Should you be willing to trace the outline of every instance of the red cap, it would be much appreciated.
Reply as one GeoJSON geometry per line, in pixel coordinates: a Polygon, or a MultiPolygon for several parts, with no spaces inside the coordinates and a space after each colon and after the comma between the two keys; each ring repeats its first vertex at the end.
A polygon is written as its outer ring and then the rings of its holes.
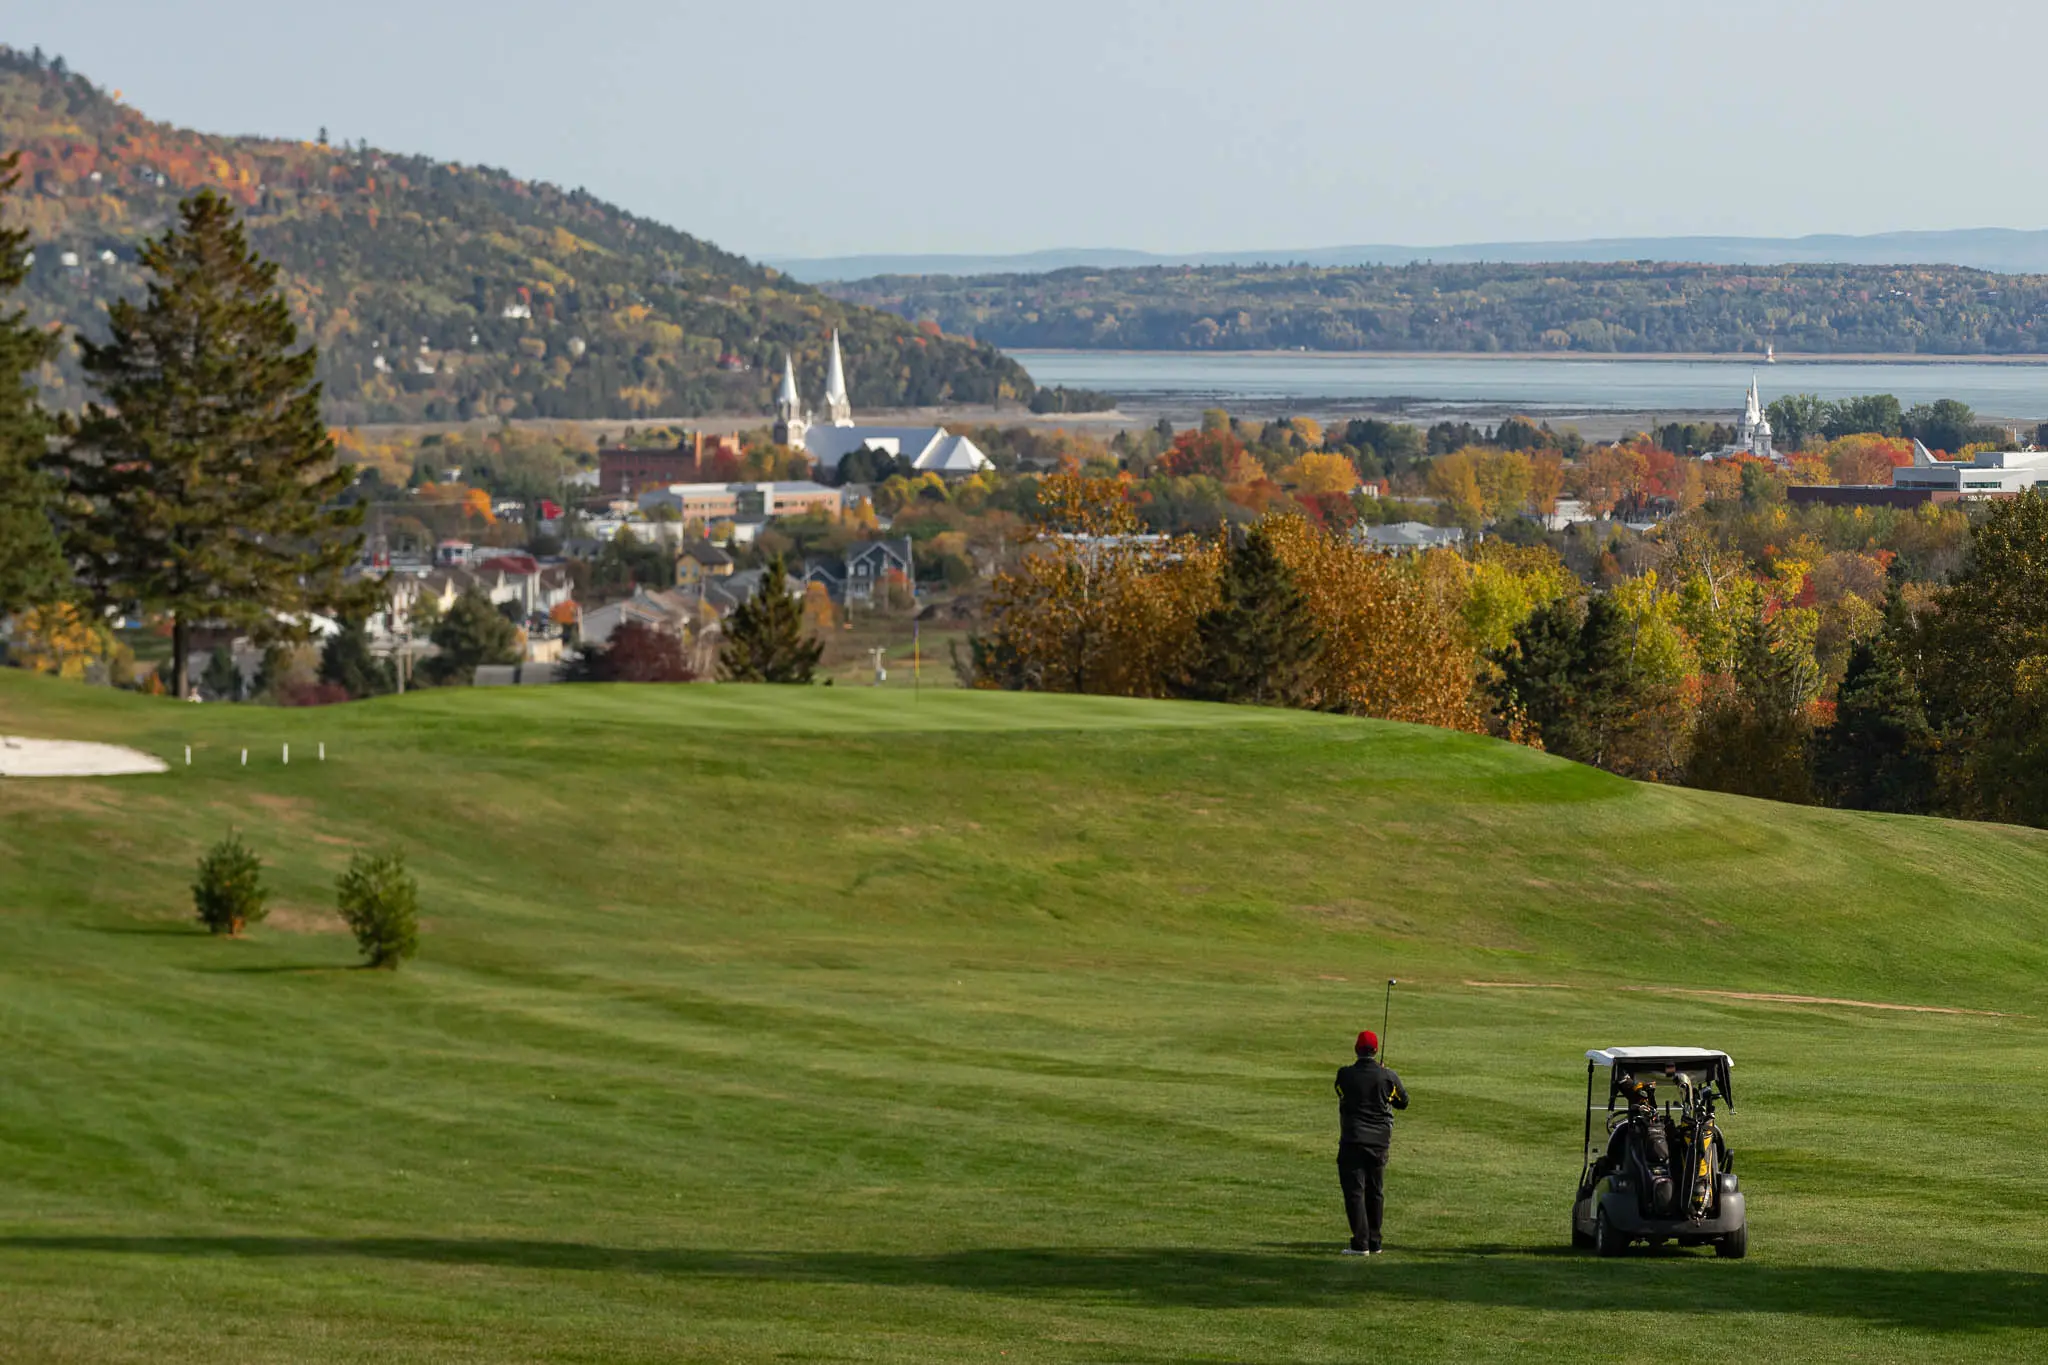
{"type": "Polygon", "coordinates": [[[1357,1052],[1377,1052],[1379,1041],[1378,1036],[1370,1030],[1360,1031],[1357,1037],[1356,1048],[1357,1052]]]}

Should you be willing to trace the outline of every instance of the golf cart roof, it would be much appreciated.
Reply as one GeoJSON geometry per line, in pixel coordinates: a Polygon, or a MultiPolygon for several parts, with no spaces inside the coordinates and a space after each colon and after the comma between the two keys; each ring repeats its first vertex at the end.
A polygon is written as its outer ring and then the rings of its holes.
{"type": "Polygon", "coordinates": [[[1610,1066],[1618,1063],[1638,1066],[1671,1062],[1699,1064],[1720,1061],[1732,1068],[1733,1061],[1726,1052],[1690,1047],[1612,1047],[1604,1049],[1589,1050],[1586,1054],[1587,1059],[1597,1065],[1610,1066]]]}
{"type": "Polygon", "coordinates": [[[1608,1107],[1612,1107],[1623,1086],[1625,1077],[1635,1073],[1681,1072],[1700,1077],[1703,1082],[1718,1089],[1724,1101],[1733,1107],[1732,1078],[1733,1061],[1726,1052],[1692,1047],[1612,1047],[1587,1051],[1589,1092],[1594,1068],[1603,1066],[1611,1068],[1608,1107]]]}

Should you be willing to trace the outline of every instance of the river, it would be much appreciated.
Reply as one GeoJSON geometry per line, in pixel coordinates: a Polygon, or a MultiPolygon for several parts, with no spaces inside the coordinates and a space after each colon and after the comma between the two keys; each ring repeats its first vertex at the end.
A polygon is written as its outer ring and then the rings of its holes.
{"type": "Polygon", "coordinates": [[[1906,405],[1946,398],[1960,399],[1983,416],[2034,421],[2048,418],[2048,357],[2032,362],[2005,361],[1785,359],[1766,365],[1756,358],[1664,359],[1650,357],[1386,356],[1304,353],[1010,351],[1040,384],[1085,388],[1116,395],[1128,411],[1170,411],[1212,405],[1236,409],[1375,409],[1428,417],[1518,411],[1549,417],[1607,413],[1738,413],[1753,373],[1766,403],[1785,393],[1815,393],[1826,399],[1889,392],[1906,405]]]}

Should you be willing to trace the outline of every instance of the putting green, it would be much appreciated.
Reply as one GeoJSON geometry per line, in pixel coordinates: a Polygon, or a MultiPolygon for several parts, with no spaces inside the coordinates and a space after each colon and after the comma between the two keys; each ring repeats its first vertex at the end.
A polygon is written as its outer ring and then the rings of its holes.
{"type": "Polygon", "coordinates": [[[173,763],[162,777],[0,783],[0,1359],[95,1361],[869,1359],[1111,1360],[1620,1359],[1651,1349],[1702,1359],[1980,1359],[2036,1355],[2048,1324],[2048,1242],[2034,1083],[2048,1057],[2048,834],[1808,810],[1636,784],[1475,737],[1296,713],[1064,697],[695,687],[468,690],[308,711],[159,703],[0,672],[0,732],[129,744],[173,763]],[[1739,1108],[1725,1117],[1753,1211],[1749,1261],[1678,1252],[1603,1263],[1564,1249],[1588,1045],[1704,1043],[1736,1055],[1739,1108]],[[1390,1171],[1389,1256],[1341,1259],[1330,1074],[1399,975],[1389,1058],[1415,1092],[1390,1171]],[[423,881],[423,955],[397,975],[360,972],[328,906],[351,849],[399,842],[423,881]],[[211,940],[187,923],[191,861],[231,826],[269,859],[277,909],[246,941],[211,940]],[[1669,992],[1671,988],[1977,1011],[1944,1013],[1669,992]]]}

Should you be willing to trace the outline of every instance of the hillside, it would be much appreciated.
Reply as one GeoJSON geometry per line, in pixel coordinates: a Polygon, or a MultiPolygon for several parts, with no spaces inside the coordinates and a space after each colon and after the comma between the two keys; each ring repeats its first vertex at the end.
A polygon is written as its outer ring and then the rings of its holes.
{"type": "MultiPolygon", "coordinates": [[[[375,149],[196,133],[149,120],[82,76],[50,69],[11,49],[0,48],[0,150],[21,152],[25,187],[6,208],[31,230],[36,259],[23,298],[34,321],[100,332],[106,299],[141,289],[134,246],[166,224],[183,194],[211,185],[241,205],[257,249],[279,262],[302,327],[319,344],[331,420],[465,420],[477,417],[616,418],[766,411],[785,350],[795,349],[813,385],[821,384],[828,330],[841,329],[855,406],[878,408],[1030,397],[1030,377],[995,350],[839,301],[705,242],[577,191],[518,179],[506,171],[375,149]]],[[[74,407],[84,397],[73,351],[43,377],[53,402],[74,407]]]]}
{"type": "Polygon", "coordinates": [[[835,296],[1005,347],[1206,350],[1571,351],[1593,353],[1761,353],[1769,342],[1783,353],[2028,354],[2048,353],[2048,275],[2001,275],[1949,266],[1801,265],[1751,266],[1637,262],[1605,264],[1419,264],[1357,267],[1235,266],[1072,269],[1037,275],[886,276],[826,286],[835,296]]]}
{"type": "Polygon", "coordinates": [[[2048,1329],[2048,1251],[2034,1167],[2048,1124],[2013,1086],[2048,1063],[2048,835],[1790,807],[1635,784],[1476,737],[1305,713],[1065,696],[728,687],[466,690],[315,710],[177,705],[0,671],[0,732],[127,740],[174,760],[163,778],[0,785],[0,1358],[101,1361],[478,1360],[1356,1360],[1362,1337],[1389,1360],[1613,1360],[1640,1353],[1646,1302],[1682,1305],[1693,1360],[2017,1359],[2048,1329]],[[1678,1252],[1602,1263],[1562,1251],[1587,1046],[1660,1040],[1724,1045],[1738,1057],[1738,1107],[1726,1117],[1755,1222],[1749,1261],[1678,1252]],[[1339,1259],[1328,1075],[1398,975],[1388,1053],[1414,1093],[1390,1172],[1389,1256],[1367,1266],[1339,1259]],[[350,849],[403,843],[423,881],[423,956],[395,976],[358,972],[325,907],[350,849]],[[232,826],[268,858],[277,908],[245,942],[211,940],[186,923],[191,859],[232,826]],[[1821,995],[1982,1015],[1726,995],[1821,995]]]}

